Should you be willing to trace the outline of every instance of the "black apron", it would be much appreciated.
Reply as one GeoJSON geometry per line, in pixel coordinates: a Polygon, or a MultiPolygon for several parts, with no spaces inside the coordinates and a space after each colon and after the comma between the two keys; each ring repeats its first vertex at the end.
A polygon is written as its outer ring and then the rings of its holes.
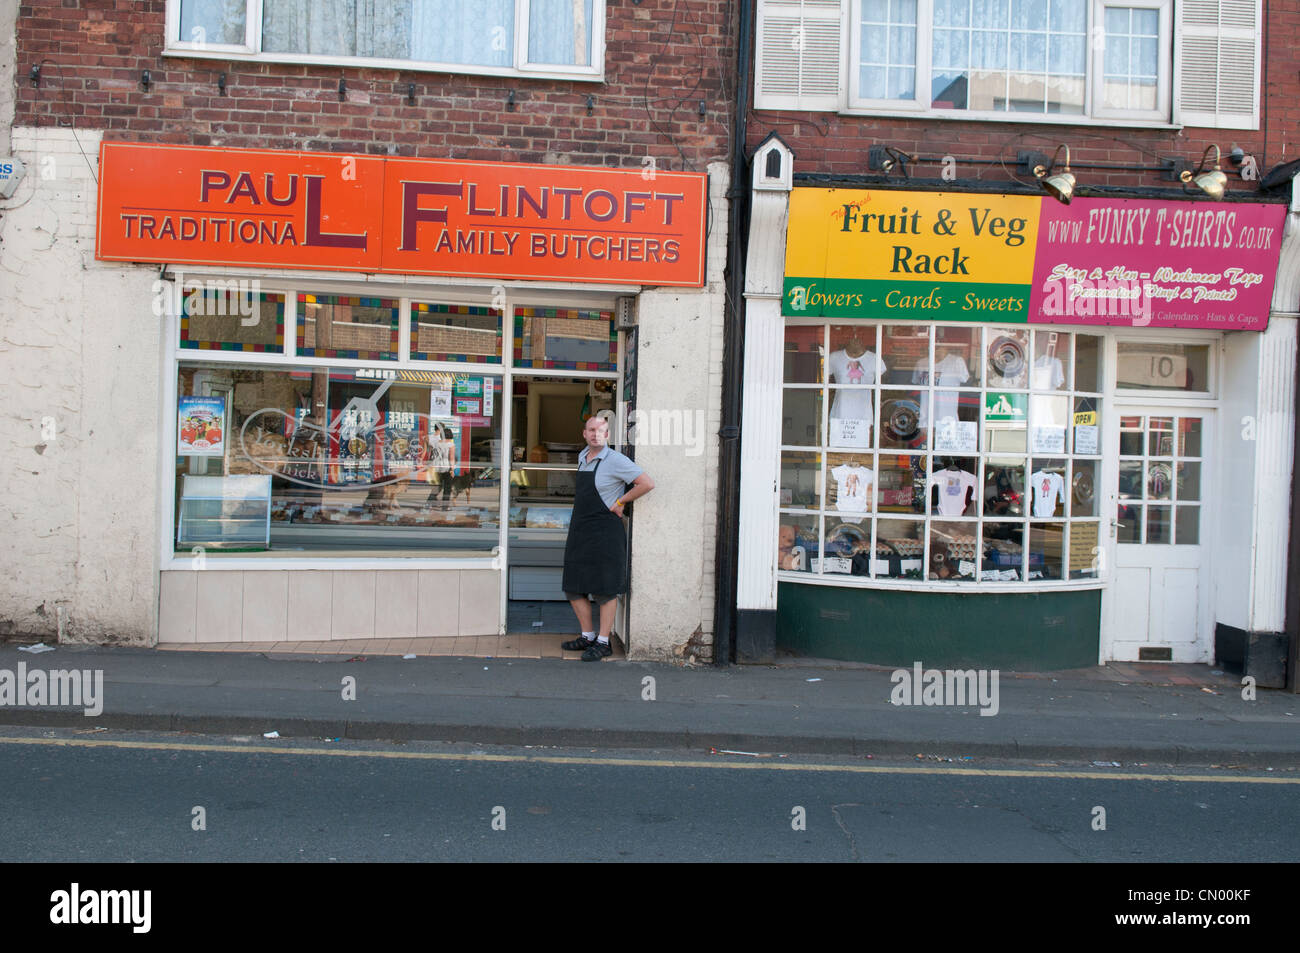
{"type": "Polygon", "coordinates": [[[562,586],[565,593],[607,595],[621,594],[627,591],[627,543],[623,519],[605,505],[596,488],[595,476],[603,458],[589,471],[579,471],[576,475],[574,504],[566,542],[562,586]]]}

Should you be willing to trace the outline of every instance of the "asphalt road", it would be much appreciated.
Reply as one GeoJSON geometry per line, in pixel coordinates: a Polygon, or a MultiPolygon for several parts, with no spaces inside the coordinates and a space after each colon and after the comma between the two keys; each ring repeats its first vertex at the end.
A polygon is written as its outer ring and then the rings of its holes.
{"type": "Polygon", "coordinates": [[[1300,794],[1300,771],[1175,773],[1158,767],[914,762],[671,754],[322,741],[11,728],[0,731],[0,861],[128,862],[151,861],[996,861],[1243,862],[1300,860],[1300,843],[1293,835],[1300,794]]]}

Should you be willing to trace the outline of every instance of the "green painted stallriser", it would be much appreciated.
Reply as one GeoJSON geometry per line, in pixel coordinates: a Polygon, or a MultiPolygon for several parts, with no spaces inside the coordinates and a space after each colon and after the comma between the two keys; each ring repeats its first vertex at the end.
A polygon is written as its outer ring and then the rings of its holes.
{"type": "Polygon", "coordinates": [[[926,668],[994,668],[1024,671],[1045,671],[1095,666],[1099,655],[1101,590],[1036,593],[963,593],[913,592],[780,583],[778,589],[776,647],[812,657],[907,667],[920,660],[926,668]]]}

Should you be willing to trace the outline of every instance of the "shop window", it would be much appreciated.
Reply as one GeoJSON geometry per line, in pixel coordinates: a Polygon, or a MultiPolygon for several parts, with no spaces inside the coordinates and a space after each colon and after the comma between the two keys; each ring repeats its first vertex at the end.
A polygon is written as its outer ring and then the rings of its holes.
{"type": "Polygon", "coordinates": [[[617,332],[612,311],[606,311],[528,307],[519,307],[514,310],[515,340],[514,345],[514,365],[518,367],[566,370],[617,371],[617,332]]]}
{"type": "MultiPolygon", "coordinates": [[[[781,523],[812,533],[813,510],[821,518],[821,560],[802,565],[802,572],[978,586],[982,583],[1089,581],[1097,578],[1101,397],[1090,389],[1099,385],[1101,353],[1098,336],[1015,326],[889,325],[864,322],[853,325],[819,324],[787,326],[780,490],[781,523]]],[[[1162,450],[1180,442],[1199,448],[1198,420],[1125,418],[1136,439],[1125,443],[1137,456],[1121,465],[1141,508],[1150,439],[1162,450]]],[[[1186,488],[1168,501],[1199,508],[1200,459],[1180,460],[1168,479],[1186,488]]]]}
{"type": "Polygon", "coordinates": [[[816,383],[821,381],[824,375],[823,358],[823,342],[826,330],[822,325],[810,326],[789,325],[786,329],[785,336],[783,366],[783,382],[788,383],[816,383]]]}
{"type": "Polygon", "coordinates": [[[790,514],[782,516],[778,532],[777,555],[778,568],[785,571],[814,572],[814,561],[820,561],[821,554],[820,547],[819,517],[815,515],[790,514]]]}
{"type": "Polygon", "coordinates": [[[594,80],[603,72],[605,0],[410,0],[400,3],[323,3],[318,0],[168,0],[168,52],[175,55],[270,61],[366,66],[465,73],[540,75],[594,80]]]}
{"type": "Polygon", "coordinates": [[[815,452],[787,451],[782,453],[780,484],[779,492],[781,505],[791,507],[806,507],[815,509],[820,506],[822,491],[821,454],[815,452]]]}
{"type": "Polygon", "coordinates": [[[783,412],[781,434],[782,445],[797,446],[820,446],[822,442],[822,412],[823,392],[819,390],[785,388],[783,394],[783,412]]]}
{"type": "Polygon", "coordinates": [[[501,378],[434,372],[314,367],[249,367],[182,362],[178,371],[177,514],[196,511],[186,505],[186,476],[203,476],[209,496],[227,479],[232,487],[251,476],[269,479],[268,538],[250,545],[247,534],[230,535],[216,519],[204,523],[205,540],[187,532],[181,551],[201,548],[254,548],[286,553],[320,551],[483,552],[498,544],[501,378]]]}
{"type": "Polygon", "coordinates": [[[180,347],[187,349],[232,351],[262,353],[284,353],[285,294],[255,293],[237,289],[187,287],[182,284],[182,304],[180,316],[180,347]]]}
{"type": "Polygon", "coordinates": [[[333,358],[368,360],[398,360],[400,303],[394,299],[388,299],[299,293],[297,299],[299,312],[297,326],[297,352],[299,357],[333,358]]]}
{"type": "Polygon", "coordinates": [[[1209,373],[1211,360],[1210,345],[1189,345],[1158,342],[1142,342],[1120,341],[1117,346],[1117,389],[1147,391],[1152,390],[1208,393],[1211,388],[1209,373]]]}
{"type": "Polygon", "coordinates": [[[474,362],[501,364],[502,342],[502,323],[501,312],[491,308],[412,302],[410,328],[410,355],[412,360],[474,362]]]}

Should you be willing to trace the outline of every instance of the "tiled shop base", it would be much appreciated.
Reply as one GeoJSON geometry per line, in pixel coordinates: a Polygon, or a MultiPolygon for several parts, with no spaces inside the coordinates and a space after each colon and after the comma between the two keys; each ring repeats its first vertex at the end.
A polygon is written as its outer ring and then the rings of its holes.
{"type": "MultiPolygon", "coordinates": [[[[279,654],[400,656],[404,655],[491,658],[547,658],[580,659],[581,652],[568,652],[561,649],[561,643],[574,636],[557,634],[520,634],[520,635],[429,638],[340,640],[328,641],[196,643],[161,643],[156,647],[161,650],[257,653],[279,654]]],[[[616,636],[611,640],[614,650],[611,660],[625,659],[625,652],[620,640],[616,636]]]]}

